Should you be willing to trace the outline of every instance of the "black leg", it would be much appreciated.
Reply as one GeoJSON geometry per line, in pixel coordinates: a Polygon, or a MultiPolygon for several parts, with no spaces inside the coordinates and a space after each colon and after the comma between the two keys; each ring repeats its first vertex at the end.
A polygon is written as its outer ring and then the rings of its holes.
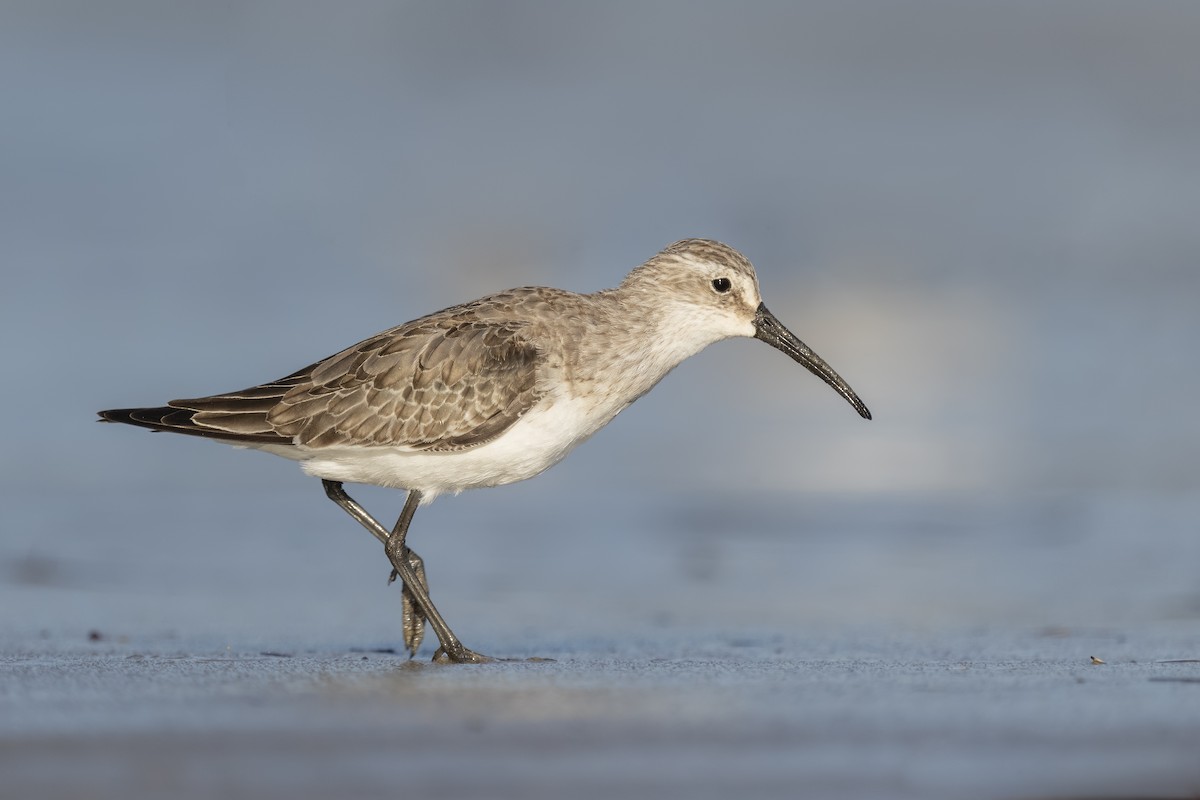
{"type": "MultiPolygon", "coordinates": [[[[410,557],[411,552],[404,544],[408,528],[421,496],[419,492],[410,491],[403,510],[394,531],[399,536],[393,536],[344,491],[341,482],[322,479],[327,496],[382,542],[395,571],[400,577],[406,590],[412,595],[410,601],[433,629],[441,644],[433,660],[447,660],[459,663],[480,663],[492,660],[467,648],[458,640],[433,604],[423,578],[423,564],[419,576],[410,557]]],[[[421,564],[419,556],[415,562],[421,564]]]]}

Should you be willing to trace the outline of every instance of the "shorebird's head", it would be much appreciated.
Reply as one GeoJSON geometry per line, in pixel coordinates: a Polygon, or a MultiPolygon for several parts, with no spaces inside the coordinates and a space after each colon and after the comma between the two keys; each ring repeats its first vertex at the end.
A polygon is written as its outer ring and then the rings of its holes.
{"type": "Polygon", "coordinates": [[[677,334],[691,334],[682,338],[696,339],[700,347],[722,339],[738,336],[757,338],[782,351],[820,378],[840,394],[866,419],[871,419],[871,413],[846,382],[821,358],[786,328],[766,307],[761,298],[755,270],[749,260],[738,251],[717,241],[702,239],[687,239],[672,244],[629,274],[621,288],[652,292],[660,302],[666,300],[673,311],[670,315],[677,334]]]}

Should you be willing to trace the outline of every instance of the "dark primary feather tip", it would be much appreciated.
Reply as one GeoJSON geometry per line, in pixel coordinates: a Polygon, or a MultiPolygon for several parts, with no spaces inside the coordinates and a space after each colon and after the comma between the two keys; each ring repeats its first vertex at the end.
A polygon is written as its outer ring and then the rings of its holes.
{"type": "Polygon", "coordinates": [[[236,444],[287,444],[291,441],[272,432],[248,431],[232,428],[223,428],[196,422],[197,410],[171,405],[158,407],[103,410],[98,413],[100,421],[122,423],[157,431],[176,433],[213,439],[236,444]]]}
{"type": "Polygon", "coordinates": [[[104,410],[97,412],[102,422],[114,422],[158,429],[163,426],[163,419],[165,415],[175,410],[168,407],[158,408],[133,408],[104,410]]]}

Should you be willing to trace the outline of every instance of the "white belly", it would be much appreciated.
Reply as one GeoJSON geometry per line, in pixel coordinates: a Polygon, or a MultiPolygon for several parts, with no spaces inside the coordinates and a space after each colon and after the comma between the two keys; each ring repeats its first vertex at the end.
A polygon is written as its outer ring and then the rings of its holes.
{"type": "Polygon", "coordinates": [[[531,478],[558,462],[572,449],[609,421],[620,409],[610,410],[580,398],[560,398],[552,404],[535,406],[500,437],[480,446],[458,452],[434,452],[397,447],[325,448],[312,450],[300,447],[286,448],[289,452],[267,447],[263,449],[300,460],[305,473],[324,479],[419,490],[425,503],[442,493],[456,493],[466,489],[501,485],[531,478]]]}

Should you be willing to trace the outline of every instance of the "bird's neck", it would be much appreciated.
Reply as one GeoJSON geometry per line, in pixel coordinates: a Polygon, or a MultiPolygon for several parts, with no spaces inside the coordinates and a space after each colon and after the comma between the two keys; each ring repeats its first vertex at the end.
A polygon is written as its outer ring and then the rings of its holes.
{"type": "Polygon", "coordinates": [[[585,384],[606,383],[609,391],[628,399],[626,405],[648,391],[676,366],[712,342],[702,326],[697,325],[692,312],[686,304],[668,302],[664,304],[661,295],[652,295],[624,285],[619,288],[597,293],[589,297],[599,313],[590,316],[573,347],[575,357],[571,366],[576,379],[585,384]]]}

